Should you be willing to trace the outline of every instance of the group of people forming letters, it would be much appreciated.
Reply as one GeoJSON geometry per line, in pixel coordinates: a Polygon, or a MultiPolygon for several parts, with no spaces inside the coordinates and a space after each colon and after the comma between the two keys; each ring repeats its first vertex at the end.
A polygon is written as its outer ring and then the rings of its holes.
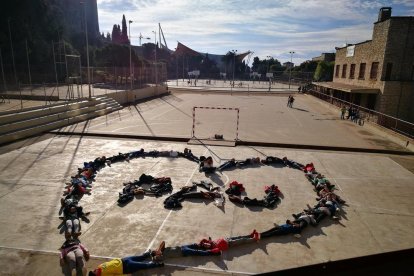
{"type": "MultiPolygon", "coordinates": [[[[123,153],[107,158],[103,156],[89,162],[85,162],[83,168],[79,168],[77,173],[65,187],[64,196],[61,200],[60,218],[63,220],[62,224],[65,229],[65,240],[60,249],[60,263],[65,275],[71,275],[74,270],[80,275],[98,276],[130,274],[140,270],[164,266],[164,260],[177,257],[221,255],[223,251],[230,250],[234,247],[249,243],[256,243],[263,239],[290,234],[299,239],[303,230],[310,225],[315,227],[325,218],[329,217],[337,219],[342,205],[346,203],[340,196],[335,193],[335,186],[321,174],[316,171],[313,163],[304,165],[289,159],[285,157],[281,158],[270,156],[263,159],[256,157],[238,161],[231,159],[215,167],[211,157],[195,156],[187,147],[183,152],[169,151],[154,151],[146,152],[142,149],[128,153],[123,153]],[[264,166],[269,165],[292,168],[303,171],[306,177],[313,186],[317,194],[317,203],[312,207],[308,204],[306,209],[294,214],[281,225],[276,225],[264,231],[258,231],[254,228],[249,234],[230,237],[224,237],[216,239],[205,237],[196,242],[183,245],[166,246],[163,240],[155,250],[148,250],[140,255],[113,259],[103,263],[87,274],[85,262],[89,260],[90,253],[86,246],[80,242],[81,229],[80,220],[88,220],[89,211],[85,213],[79,203],[84,194],[91,194],[94,180],[99,170],[114,163],[121,162],[143,157],[181,157],[198,163],[201,172],[211,173],[251,166],[264,166]]],[[[223,194],[219,188],[208,182],[195,182],[190,186],[184,186],[177,192],[169,196],[164,202],[165,208],[176,208],[184,198],[202,198],[214,200],[219,205],[223,203],[223,194]],[[196,187],[202,187],[208,191],[195,192],[196,187]]],[[[143,174],[139,179],[125,184],[122,194],[127,194],[130,190],[134,194],[152,194],[159,196],[166,192],[173,192],[172,183],[169,177],[156,178],[143,174]],[[142,183],[151,183],[149,189],[141,188],[142,183]]],[[[243,184],[233,180],[225,191],[230,201],[239,204],[272,207],[282,194],[277,185],[265,186],[265,198],[260,200],[240,197],[244,189],[243,184]]]]}

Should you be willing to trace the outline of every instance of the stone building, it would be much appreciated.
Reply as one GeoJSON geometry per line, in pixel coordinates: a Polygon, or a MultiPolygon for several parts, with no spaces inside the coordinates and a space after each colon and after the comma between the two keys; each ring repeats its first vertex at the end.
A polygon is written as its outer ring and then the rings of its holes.
{"type": "Polygon", "coordinates": [[[282,65],[288,69],[292,69],[294,67],[294,63],[288,61],[288,62],[283,63],[282,65]]]}
{"type": "Polygon", "coordinates": [[[319,91],[344,100],[414,123],[414,17],[391,16],[391,8],[380,8],[378,20],[374,25],[372,39],[355,44],[336,48],[334,77],[332,82],[320,83],[314,83],[319,91]]]}
{"type": "Polygon", "coordinates": [[[330,62],[335,61],[335,53],[322,53],[321,55],[317,57],[313,57],[312,60],[313,61],[319,61],[330,62]]]}

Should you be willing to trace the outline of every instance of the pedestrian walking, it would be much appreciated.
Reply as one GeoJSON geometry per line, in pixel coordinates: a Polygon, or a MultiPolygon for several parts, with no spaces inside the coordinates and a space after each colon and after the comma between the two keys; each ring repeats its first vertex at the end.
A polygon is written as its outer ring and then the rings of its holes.
{"type": "Polygon", "coordinates": [[[342,120],[345,119],[346,108],[344,104],[341,109],[341,118],[342,120]]]}
{"type": "Polygon", "coordinates": [[[289,102],[289,107],[292,108],[293,107],[293,103],[295,99],[294,98],[292,95],[289,102]]]}
{"type": "Polygon", "coordinates": [[[292,97],[293,96],[289,95],[287,103],[287,107],[290,107],[290,101],[292,97]]]}

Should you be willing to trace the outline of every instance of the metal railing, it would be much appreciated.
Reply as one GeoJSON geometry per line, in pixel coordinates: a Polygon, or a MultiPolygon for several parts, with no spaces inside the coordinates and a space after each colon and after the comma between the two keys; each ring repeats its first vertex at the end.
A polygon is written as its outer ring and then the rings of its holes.
{"type": "Polygon", "coordinates": [[[412,139],[414,139],[414,124],[380,112],[357,105],[351,102],[346,101],[332,96],[328,94],[323,93],[316,91],[313,89],[309,89],[306,93],[310,94],[316,97],[332,104],[338,107],[347,106],[353,107],[359,110],[359,116],[362,121],[370,122],[389,129],[412,139]]]}

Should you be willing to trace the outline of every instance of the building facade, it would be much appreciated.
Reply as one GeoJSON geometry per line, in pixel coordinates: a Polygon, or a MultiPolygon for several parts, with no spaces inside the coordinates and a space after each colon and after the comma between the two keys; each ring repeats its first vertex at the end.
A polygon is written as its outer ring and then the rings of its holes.
{"type": "Polygon", "coordinates": [[[391,8],[381,8],[378,19],[374,24],[372,40],[370,40],[336,49],[334,75],[333,82],[327,83],[314,83],[321,92],[328,93],[335,97],[408,121],[414,122],[414,17],[391,17],[391,8]]]}
{"type": "Polygon", "coordinates": [[[321,55],[317,57],[313,57],[312,60],[313,61],[319,61],[330,62],[335,61],[335,53],[322,53],[321,55]]]}

